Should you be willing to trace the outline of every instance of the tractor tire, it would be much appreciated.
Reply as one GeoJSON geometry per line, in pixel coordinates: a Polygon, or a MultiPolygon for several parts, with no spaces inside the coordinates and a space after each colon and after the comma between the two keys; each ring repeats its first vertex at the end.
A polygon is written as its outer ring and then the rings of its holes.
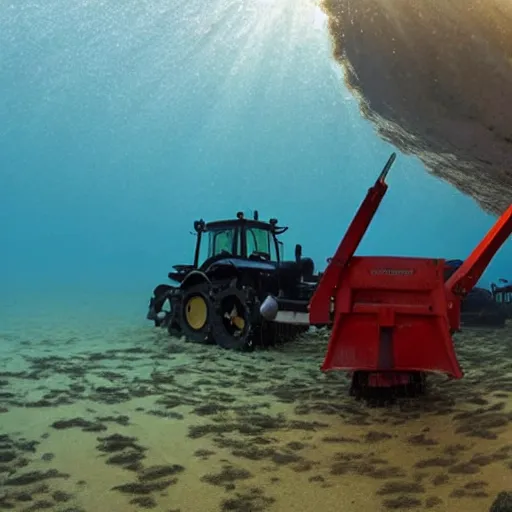
{"type": "Polygon", "coordinates": [[[210,324],[212,316],[214,316],[212,301],[210,297],[210,286],[206,283],[201,283],[184,290],[179,307],[179,326],[181,333],[188,340],[196,343],[211,344],[211,328],[210,324]]]}
{"type": "Polygon", "coordinates": [[[244,292],[237,287],[231,286],[221,291],[215,296],[214,307],[215,312],[211,317],[211,333],[213,339],[219,347],[230,350],[249,352],[254,350],[254,341],[252,336],[251,313],[250,308],[247,303],[244,292]]]}
{"type": "Polygon", "coordinates": [[[159,316],[163,309],[164,304],[169,301],[168,296],[169,291],[174,287],[168,285],[158,285],[154,291],[154,296],[150,299],[148,315],[145,317],[149,320],[153,320],[155,327],[161,327],[165,320],[167,316],[163,318],[159,316]]]}

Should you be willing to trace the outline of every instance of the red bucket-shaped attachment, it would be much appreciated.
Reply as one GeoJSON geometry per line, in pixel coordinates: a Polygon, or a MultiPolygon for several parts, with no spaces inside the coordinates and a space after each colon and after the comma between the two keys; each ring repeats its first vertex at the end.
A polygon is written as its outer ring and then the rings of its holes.
{"type": "Polygon", "coordinates": [[[334,293],[334,325],[322,370],[421,372],[441,372],[459,380],[463,375],[455,354],[451,335],[446,292],[444,284],[444,259],[385,257],[353,257],[343,271],[341,285],[334,293]]]}

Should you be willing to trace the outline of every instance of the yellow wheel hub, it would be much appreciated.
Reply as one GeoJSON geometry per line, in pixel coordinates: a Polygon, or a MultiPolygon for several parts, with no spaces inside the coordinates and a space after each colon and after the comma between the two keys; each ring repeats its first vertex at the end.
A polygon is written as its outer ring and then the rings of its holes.
{"type": "Polygon", "coordinates": [[[187,302],[185,308],[185,317],[188,324],[191,328],[195,330],[199,330],[203,328],[207,321],[207,305],[203,297],[199,296],[192,296],[187,302]]]}
{"type": "Polygon", "coordinates": [[[231,325],[233,325],[242,332],[245,326],[245,321],[243,317],[238,315],[238,311],[235,305],[230,313],[225,312],[224,317],[230,321],[231,325]]]}
{"type": "Polygon", "coordinates": [[[239,330],[243,330],[245,326],[245,322],[243,318],[239,316],[235,316],[237,317],[232,318],[232,322],[239,330]]]}

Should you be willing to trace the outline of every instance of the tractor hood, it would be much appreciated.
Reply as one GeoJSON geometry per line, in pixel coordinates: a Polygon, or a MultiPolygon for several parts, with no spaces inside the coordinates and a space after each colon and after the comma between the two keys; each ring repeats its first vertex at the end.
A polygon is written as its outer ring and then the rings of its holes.
{"type": "Polygon", "coordinates": [[[241,258],[232,258],[225,258],[216,261],[210,265],[206,271],[208,272],[215,269],[219,267],[228,266],[234,267],[238,269],[263,271],[272,272],[276,271],[277,264],[272,262],[259,261],[255,260],[249,260],[241,258]]]}

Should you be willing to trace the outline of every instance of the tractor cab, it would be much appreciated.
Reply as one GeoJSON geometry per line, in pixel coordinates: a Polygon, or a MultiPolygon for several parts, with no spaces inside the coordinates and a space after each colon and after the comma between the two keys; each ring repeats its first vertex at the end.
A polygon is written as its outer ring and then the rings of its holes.
{"type": "Polygon", "coordinates": [[[218,272],[230,274],[233,268],[237,268],[238,272],[246,276],[266,276],[270,281],[266,284],[267,290],[295,299],[311,296],[311,287],[315,285],[319,276],[315,276],[315,266],[312,258],[302,257],[302,245],[296,244],[294,259],[285,260],[283,252],[284,244],[277,238],[289,228],[278,226],[278,219],[272,218],[267,222],[259,220],[258,212],[256,210],[252,218],[246,218],[242,212],[238,212],[235,219],[213,221],[207,223],[202,219],[194,221],[194,229],[196,237],[196,244],[193,263],[188,265],[175,265],[167,277],[181,284],[195,271],[209,275],[213,272],[218,272]]]}
{"type": "Polygon", "coordinates": [[[214,221],[207,223],[202,219],[194,221],[194,229],[196,237],[196,244],[193,265],[177,265],[173,267],[174,271],[169,273],[169,278],[180,283],[190,271],[197,270],[204,271],[211,265],[221,260],[230,259],[245,260],[268,264],[270,268],[276,268],[283,262],[284,243],[278,240],[278,236],[287,231],[289,227],[278,227],[278,219],[272,218],[267,222],[259,220],[259,212],[255,211],[252,219],[246,218],[242,212],[238,212],[235,219],[214,221]]]}
{"type": "Polygon", "coordinates": [[[247,219],[242,212],[237,212],[236,219],[215,221],[206,223],[202,219],[194,222],[194,228],[197,234],[196,248],[194,258],[194,267],[201,270],[218,260],[228,258],[246,259],[256,261],[272,263],[277,266],[283,257],[283,244],[276,237],[284,232],[289,228],[277,226],[277,219],[270,219],[267,223],[258,219],[258,212],[255,212],[252,219],[247,219]]]}

